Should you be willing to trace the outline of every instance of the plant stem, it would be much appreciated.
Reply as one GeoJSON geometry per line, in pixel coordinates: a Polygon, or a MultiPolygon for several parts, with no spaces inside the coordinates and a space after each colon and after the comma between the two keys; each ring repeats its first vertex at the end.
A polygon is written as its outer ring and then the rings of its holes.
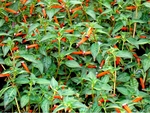
{"type": "Polygon", "coordinates": [[[66,9],[68,16],[70,23],[71,27],[72,25],[72,20],[68,7],[66,7],[66,9]]]}
{"type": "MultiPolygon", "coordinates": [[[[134,26],[133,33],[133,37],[134,39],[135,35],[137,23],[135,21],[134,26]]],[[[135,20],[137,18],[138,14],[138,6],[136,9],[135,20]]]]}
{"type": "Polygon", "coordinates": [[[17,106],[18,112],[21,113],[18,103],[17,98],[15,96],[15,101],[17,106]]]}
{"type": "Polygon", "coordinates": [[[114,83],[113,94],[117,93],[116,92],[116,56],[114,55],[113,54],[114,58],[114,66],[115,70],[113,75],[114,77],[114,83]]]}

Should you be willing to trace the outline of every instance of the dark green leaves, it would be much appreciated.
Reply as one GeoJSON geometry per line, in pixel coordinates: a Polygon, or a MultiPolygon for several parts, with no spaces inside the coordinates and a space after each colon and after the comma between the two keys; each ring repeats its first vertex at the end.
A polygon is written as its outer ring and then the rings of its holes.
{"type": "Polygon", "coordinates": [[[115,25],[112,33],[113,35],[120,30],[123,26],[124,25],[122,21],[117,21],[117,23],[115,25]]]}
{"type": "Polygon", "coordinates": [[[132,53],[126,50],[120,50],[116,52],[116,56],[118,57],[127,58],[132,58],[133,57],[132,53]]]}
{"type": "Polygon", "coordinates": [[[97,56],[99,52],[99,48],[100,50],[99,45],[98,43],[93,43],[95,44],[92,44],[91,48],[91,52],[94,60],[95,62],[95,59],[97,56]]]}
{"type": "Polygon", "coordinates": [[[8,89],[4,94],[4,105],[5,107],[16,98],[17,94],[17,90],[16,87],[12,87],[8,89]]]}
{"type": "Polygon", "coordinates": [[[80,68],[81,66],[74,60],[68,60],[70,61],[66,61],[65,64],[67,66],[71,68],[80,68]]]}

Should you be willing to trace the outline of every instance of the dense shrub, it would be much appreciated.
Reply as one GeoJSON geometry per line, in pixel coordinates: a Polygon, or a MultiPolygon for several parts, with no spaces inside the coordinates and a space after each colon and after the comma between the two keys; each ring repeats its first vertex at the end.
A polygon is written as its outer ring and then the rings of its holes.
{"type": "Polygon", "coordinates": [[[0,0],[0,73],[1,86],[0,94],[1,106],[0,110],[4,112],[48,112],[78,112],[82,113],[107,112],[115,112],[119,113],[126,112],[146,112],[150,111],[150,106],[149,95],[150,91],[149,87],[150,71],[150,54],[149,50],[150,36],[150,0],[75,0],[13,0],[0,0]]]}

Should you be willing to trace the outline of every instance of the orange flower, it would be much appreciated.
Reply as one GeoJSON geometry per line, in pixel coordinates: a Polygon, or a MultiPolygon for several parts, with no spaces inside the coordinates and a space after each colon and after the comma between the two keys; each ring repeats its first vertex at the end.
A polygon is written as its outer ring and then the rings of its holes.
{"type": "Polygon", "coordinates": [[[13,2],[9,2],[5,4],[5,7],[10,6],[12,3],[13,5],[13,2]]]}
{"type": "Polygon", "coordinates": [[[120,109],[119,108],[115,108],[115,109],[117,113],[121,113],[120,109]]]}
{"type": "Polygon", "coordinates": [[[103,59],[100,64],[100,67],[99,68],[101,69],[105,63],[105,60],[103,59]]]}
{"type": "Polygon", "coordinates": [[[21,10],[22,11],[26,9],[28,7],[26,5],[22,7],[21,10]]]}
{"type": "Polygon", "coordinates": [[[54,16],[54,19],[55,23],[59,24],[58,20],[56,16],[54,16]]]}
{"type": "Polygon", "coordinates": [[[96,68],[98,66],[89,64],[87,67],[88,68],[96,68]]]}
{"type": "Polygon", "coordinates": [[[27,20],[26,20],[28,16],[27,15],[23,15],[23,22],[26,23],[27,23],[27,20]]]}
{"type": "Polygon", "coordinates": [[[130,6],[126,7],[126,10],[134,10],[138,7],[134,6],[130,6]]]}
{"type": "Polygon", "coordinates": [[[34,48],[38,48],[40,46],[37,44],[32,44],[27,46],[26,45],[26,49],[34,48]]]}
{"type": "Polygon", "coordinates": [[[121,58],[120,57],[116,57],[116,65],[119,65],[120,63],[121,58]]]}
{"type": "Polygon", "coordinates": [[[82,53],[84,54],[82,55],[90,55],[91,53],[91,51],[87,51],[82,53]]]}
{"type": "Polygon", "coordinates": [[[60,8],[60,9],[64,7],[60,5],[53,5],[50,7],[55,9],[56,7],[56,9],[59,8],[60,8]]]}
{"type": "Polygon", "coordinates": [[[9,20],[8,16],[4,16],[5,23],[6,22],[10,21],[9,20]]]}
{"type": "Polygon", "coordinates": [[[103,72],[102,72],[98,74],[97,73],[97,78],[99,78],[105,75],[111,73],[109,71],[105,71],[103,72]]]}
{"type": "Polygon", "coordinates": [[[69,29],[64,31],[67,33],[73,33],[74,31],[74,29],[69,29]]]}
{"type": "Polygon", "coordinates": [[[82,55],[84,53],[81,51],[74,51],[76,52],[72,52],[72,54],[78,55],[82,55]]]}
{"type": "Polygon", "coordinates": [[[132,99],[132,102],[138,102],[142,100],[144,98],[140,97],[136,97],[133,101],[132,99]]]}
{"type": "Polygon", "coordinates": [[[0,46],[4,46],[6,44],[0,43],[0,46]]]}
{"type": "Polygon", "coordinates": [[[142,77],[140,77],[139,80],[140,80],[140,84],[143,90],[144,88],[145,90],[145,85],[144,81],[142,77]]]}
{"type": "Polygon", "coordinates": [[[82,9],[82,6],[78,6],[80,7],[77,7],[71,10],[70,12],[73,13],[77,11],[82,9]]]}
{"type": "Polygon", "coordinates": [[[101,105],[101,104],[105,102],[109,102],[109,100],[104,100],[103,98],[98,101],[99,105],[100,107],[101,105]]]}
{"type": "Polygon", "coordinates": [[[10,12],[8,13],[18,14],[19,12],[9,8],[5,8],[5,11],[10,12]]]}
{"type": "Polygon", "coordinates": [[[16,46],[12,48],[12,51],[16,51],[20,49],[18,48],[20,47],[16,46]]]}
{"type": "Polygon", "coordinates": [[[9,77],[11,75],[8,73],[4,73],[6,74],[0,74],[0,77],[9,77]]]}
{"type": "Polygon", "coordinates": [[[52,98],[62,100],[64,98],[62,96],[56,95],[52,98]]]}
{"type": "Polygon", "coordinates": [[[148,36],[142,35],[141,34],[140,38],[146,38],[148,36]]]}
{"type": "Polygon", "coordinates": [[[23,33],[21,32],[17,33],[14,33],[14,35],[15,37],[23,35],[23,33]]]}
{"type": "Polygon", "coordinates": [[[83,38],[76,44],[77,46],[78,47],[86,41],[89,39],[86,37],[85,37],[83,38]]]}
{"type": "Polygon", "coordinates": [[[129,108],[127,104],[123,104],[122,106],[127,112],[128,113],[132,113],[130,108],[129,108]]]}
{"type": "Polygon", "coordinates": [[[42,8],[43,17],[46,18],[47,15],[46,12],[45,8],[42,8]]]}
{"type": "Polygon", "coordinates": [[[89,38],[92,33],[92,30],[94,30],[90,27],[87,32],[86,37],[89,38]]]}
{"type": "Polygon", "coordinates": [[[70,55],[68,55],[65,57],[69,60],[74,60],[74,58],[70,55]]]}
{"type": "Polygon", "coordinates": [[[34,9],[34,5],[33,3],[30,7],[30,15],[32,15],[34,9]]]}
{"type": "Polygon", "coordinates": [[[29,73],[30,73],[30,72],[27,66],[24,62],[25,61],[21,62],[21,64],[25,70],[29,73]]]}

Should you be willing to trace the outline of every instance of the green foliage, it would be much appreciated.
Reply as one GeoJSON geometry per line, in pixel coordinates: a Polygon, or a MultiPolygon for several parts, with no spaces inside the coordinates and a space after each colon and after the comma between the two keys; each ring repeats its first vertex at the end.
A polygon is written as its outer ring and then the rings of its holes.
{"type": "Polygon", "coordinates": [[[150,106],[149,95],[150,91],[149,87],[150,71],[150,45],[150,23],[149,12],[150,4],[149,0],[68,0],[0,0],[0,78],[2,81],[2,85],[0,91],[0,111],[5,112],[50,112],[54,113],[61,112],[69,112],[74,113],[78,112],[82,113],[105,112],[120,112],[122,113],[131,111],[134,112],[150,112],[150,106]],[[128,106],[128,110],[124,106],[128,106]]]}

